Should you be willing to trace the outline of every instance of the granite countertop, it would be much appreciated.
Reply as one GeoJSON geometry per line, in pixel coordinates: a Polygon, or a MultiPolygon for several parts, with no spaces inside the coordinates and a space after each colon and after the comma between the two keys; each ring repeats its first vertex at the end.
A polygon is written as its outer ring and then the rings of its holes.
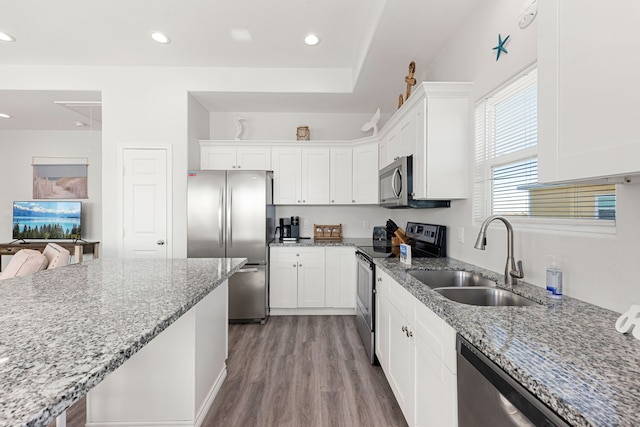
{"type": "Polygon", "coordinates": [[[403,265],[396,259],[374,259],[377,266],[387,273],[509,374],[561,416],[575,426],[640,426],[640,341],[631,336],[618,333],[615,329],[618,313],[566,296],[559,300],[547,298],[543,288],[526,283],[520,283],[512,288],[504,284],[503,275],[450,258],[413,259],[412,266],[403,265]],[[481,307],[456,303],[442,296],[408,274],[411,269],[475,271],[498,282],[499,286],[542,303],[539,307],[481,307]]]}
{"type": "Polygon", "coordinates": [[[247,261],[243,258],[227,259],[172,259],[166,260],[122,259],[99,259],[41,272],[33,275],[0,281],[0,426],[40,426],[49,423],[156,336],[222,283],[247,261]]]}

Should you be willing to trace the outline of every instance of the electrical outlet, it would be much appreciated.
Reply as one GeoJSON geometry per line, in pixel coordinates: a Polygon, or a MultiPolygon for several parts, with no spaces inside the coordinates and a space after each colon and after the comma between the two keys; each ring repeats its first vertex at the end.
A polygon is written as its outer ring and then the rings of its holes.
{"type": "Polygon", "coordinates": [[[457,237],[458,243],[464,243],[464,227],[458,227],[458,235],[457,237]]]}
{"type": "Polygon", "coordinates": [[[369,227],[369,222],[368,220],[364,220],[363,223],[363,227],[364,229],[368,229],[369,227]]]}
{"type": "Polygon", "coordinates": [[[308,220],[304,220],[303,223],[303,227],[304,229],[308,229],[309,227],[309,222],[308,220]]]}

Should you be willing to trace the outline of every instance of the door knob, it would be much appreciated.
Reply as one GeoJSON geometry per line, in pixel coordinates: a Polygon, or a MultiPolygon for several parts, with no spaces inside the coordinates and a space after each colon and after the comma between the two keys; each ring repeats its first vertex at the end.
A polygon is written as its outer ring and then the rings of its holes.
{"type": "Polygon", "coordinates": [[[161,246],[165,244],[165,241],[161,239],[162,240],[158,240],[157,242],[158,243],[156,244],[161,246]]]}

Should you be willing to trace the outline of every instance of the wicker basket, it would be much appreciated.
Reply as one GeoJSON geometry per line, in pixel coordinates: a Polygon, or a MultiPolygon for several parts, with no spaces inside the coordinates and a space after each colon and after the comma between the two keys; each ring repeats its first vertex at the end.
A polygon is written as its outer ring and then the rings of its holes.
{"type": "Polygon", "coordinates": [[[342,241],[342,224],[334,225],[330,225],[314,224],[314,240],[319,241],[342,241]]]}

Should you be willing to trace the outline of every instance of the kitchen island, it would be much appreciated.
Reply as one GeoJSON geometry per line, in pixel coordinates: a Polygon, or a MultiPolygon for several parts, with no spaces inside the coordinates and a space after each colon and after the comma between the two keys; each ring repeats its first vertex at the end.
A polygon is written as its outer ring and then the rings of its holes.
{"type": "Polygon", "coordinates": [[[567,296],[560,299],[547,298],[545,289],[523,282],[513,287],[505,285],[503,275],[451,258],[430,258],[414,259],[410,266],[402,264],[396,259],[375,259],[376,265],[429,309],[436,314],[507,373],[573,426],[640,426],[640,341],[631,336],[618,333],[614,327],[619,314],[567,296]],[[520,307],[487,307],[462,304],[447,299],[410,275],[408,271],[417,269],[474,271],[497,282],[498,286],[539,302],[538,306],[520,307]]]}
{"type": "MultiPolygon", "coordinates": [[[[224,290],[217,298],[217,304],[225,311],[217,316],[226,316],[226,279],[244,265],[246,259],[180,259],[158,260],[128,259],[100,259],[41,272],[28,276],[0,281],[0,426],[40,426],[48,423],[113,373],[135,354],[158,341],[164,331],[190,313],[209,297],[216,295],[216,290],[224,290]]],[[[195,390],[193,394],[202,395],[205,391],[195,390]]],[[[226,334],[222,351],[226,354],[226,334]]],[[[197,354],[201,346],[197,349],[185,349],[197,354]]],[[[202,330],[201,323],[194,325],[202,330]]]]}

